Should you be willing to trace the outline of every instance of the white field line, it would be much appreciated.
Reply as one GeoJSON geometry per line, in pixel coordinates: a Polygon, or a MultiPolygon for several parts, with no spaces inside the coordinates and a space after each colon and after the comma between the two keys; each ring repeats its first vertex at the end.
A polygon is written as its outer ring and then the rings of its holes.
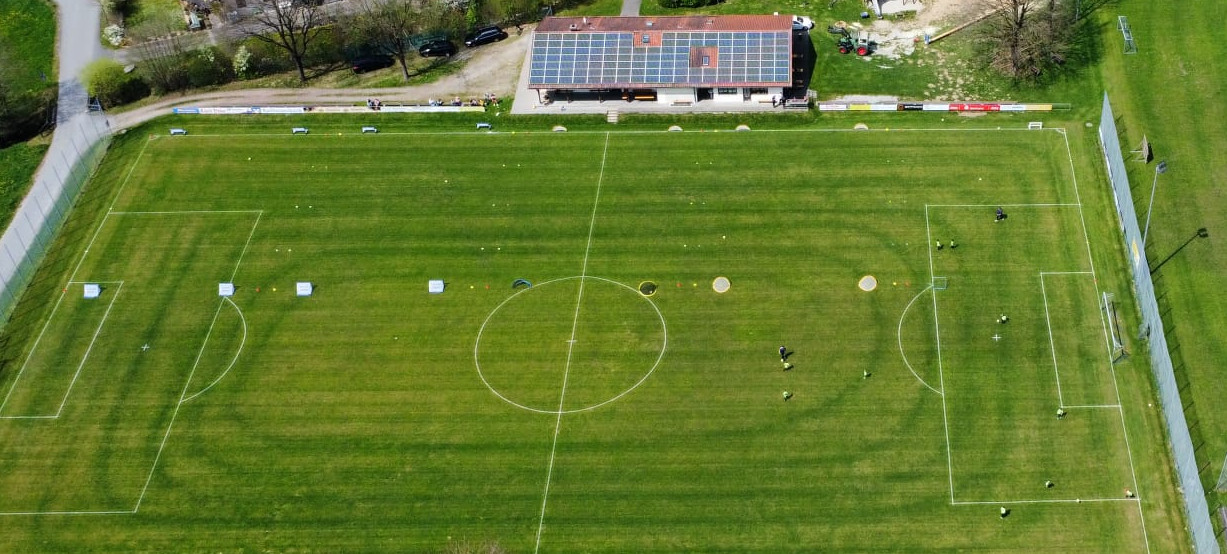
{"type": "Polygon", "coordinates": [[[94,243],[98,237],[103,227],[109,218],[110,214],[109,212],[104,214],[102,220],[99,224],[83,252],[78,262],[69,278],[69,282],[73,282],[82,265],[94,243]]]}
{"type": "Polygon", "coordinates": [[[45,323],[30,349],[9,390],[4,399],[0,404],[0,413],[2,413],[30,361],[33,357],[44,335],[60,306],[67,293],[65,290],[61,295],[54,306],[45,323]]]}
{"type": "Polygon", "coordinates": [[[1058,394],[1058,406],[1063,408],[1064,404],[1059,373],[1059,367],[1055,347],[1049,306],[1047,301],[1046,290],[1043,272],[1039,277],[1045,314],[1045,319],[1047,328],[1051,354],[1054,370],[1055,381],[1058,394]]]}
{"type": "MultiPolygon", "coordinates": [[[[948,476],[951,503],[955,502],[953,476],[952,447],[948,425],[948,414],[944,383],[944,371],[941,352],[940,327],[939,322],[936,291],[932,291],[936,348],[939,371],[939,385],[941,390],[943,425],[947,448],[948,476]]],[[[934,244],[932,239],[929,212],[930,206],[926,204],[925,209],[926,235],[926,247],[928,251],[930,271],[930,283],[932,283],[935,275],[933,253],[931,245],[934,244]]]]}
{"type": "Polygon", "coordinates": [[[119,284],[125,282],[121,280],[119,281],[70,281],[66,282],[66,285],[81,284],[93,283],[94,284],[119,284]]]}
{"type": "MultiPolygon", "coordinates": [[[[1112,373],[1112,379],[1122,426],[1122,435],[1124,439],[1133,482],[1133,490],[1140,499],[1141,495],[1138,485],[1137,475],[1130,442],[1114,364],[1112,360],[1111,345],[1103,310],[1097,310],[1100,314],[1101,323],[1105,337],[1105,351],[1112,373]]],[[[1099,288],[1088,231],[1082,206],[1079,187],[1068,136],[1064,129],[1060,130],[1065,143],[1071,178],[1074,186],[1075,197],[1078,203],[1078,211],[1080,219],[1097,298],[1102,298],[1102,292],[1099,288]]],[[[1140,525],[1143,536],[1146,552],[1150,552],[1149,538],[1145,523],[1144,511],[1139,500],[1138,506],[1140,525]]]]}
{"type": "Polygon", "coordinates": [[[56,412],[55,417],[57,418],[61,415],[64,408],[95,343],[123,287],[123,282],[121,281],[112,298],[104,314],[93,335],[85,353],[80,362],[56,412]]]}
{"type": "Polygon", "coordinates": [[[135,169],[143,156],[151,140],[147,140],[143,145],[138,155],[130,167],[120,187],[103,217],[86,247],[72,273],[69,278],[70,282],[74,280],[91,248],[101,231],[115,205],[127,184],[131,178],[135,169]]]}
{"type": "Polygon", "coordinates": [[[1021,203],[1017,204],[929,204],[928,207],[937,208],[983,208],[990,209],[998,207],[1008,208],[1009,207],[1029,208],[1036,207],[1076,207],[1081,205],[1073,203],[1021,203]]]}
{"type": "Polygon", "coordinates": [[[158,449],[155,458],[136,504],[131,513],[137,513],[142,503],[154,475],[156,468],[170,436],[176,419],[194,375],[202,357],[212,332],[220,314],[222,308],[225,304],[224,300],[219,302],[217,309],[186,380],[179,399],[174,408],[166,430],[158,449]]]}
{"type": "Polygon", "coordinates": [[[909,370],[920,383],[937,394],[942,395],[943,393],[930,385],[921,378],[913,368],[906,356],[902,342],[902,327],[905,316],[917,299],[933,288],[932,283],[916,295],[906,306],[900,316],[897,331],[897,343],[902,359],[909,370]]]}
{"type": "Polygon", "coordinates": [[[134,512],[130,510],[116,510],[112,511],[35,511],[13,512],[0,512],[0,516],[46,516],[53,515],[66,516],[89,515],[132,515],[134,512]]]}
{"type": "MultiPolygon", "coordinates": [[[[802,128],[780,129],[756,129],[751,133],[864,133],[933,132],[937,133],[1016,132],[1025,132],[1036,133],[1037,130],[1022,127],[1014,128],[986,127],[984,128],[907,128],[858,130],[850,128],[802,128]]],[[[363,135],[367,141],[383,136],[498,136],[507,137],[511,136],[558,135],[551,130],[525,130],[517,129],[514,134],[503,131],[479,132],[471,130],[465,131],[381,131],[379,133],[363,135]]],[[[296,135],[279,133],[194,133],[190,135],[177,137],[177,141],[199,138],[275,137],[296,138],[310,137],[314,138],[335,136],[325,133],[318,133],[314,135],[296,135]]],[[[598,131],[578,130],[567,131],[566,135],[586,135],[607,134],[630,135],[659,134],[679,134],[665,130],[639,130],[598,131]]],[[[1056,127],[1046,127],[1038,132],[1064,132],[1064,128],[1056,127]]],[[[361,135],[357,130],[352,135],[361,135]]],[[[728,133],[735,129],[727,129],[728,133]]],[[[691,132],[682,134],[695,134],[691,132]]]]}
{"type": "Polygon", "coordinates": [[[264,210],[184,210],[182,211],[119,211],[109,212],[113,215],[189,215],[212,214],[233,214],[252,213],[259,214],[264,210]]]}
{"type": "Polygon", "coordinates": [[[239,315],[242,326],[242,335],[240,344],[227,368],[212,382],[207,386],[190,396],[180,401],[180,403],[185,403],[192,400],[208,391],[225,377],[235,365],[244,348],[247,336],[247,323],[241,309],[227,296],[222,298],[231,305],[239,315]]]}
{"type": "Polygon", "coordinates": [[[1051,275],[1093,275],[1093,272],[1089,271],[1042,271],[1038,273],[1042,276],[1051,275]]]}
{"type": "Polygon", "coordinates": [[[566,389],[579,318],[583,295],[584,283],[595,224],[596,217],[609,143],[609,136],[607,133],[605,141],[592,212],[580,277],[579,288],[570,339],[568,343],[567,355],[561,392],[557,415],[543,496],[534,552],[539,552],[553,468],[555,464],[557,445],[563,413],[566,389]]]}
{"type": "Polygon", "coordinates": [[[1122,407],[1118,404],[1103,404],[1101,405],[1068,405],[1063,407],[1067,409],[1118,409],[1122,407]]]}
{"type": "MultiPolygon", "coordinates": [[[[242,261],[248,248],[263,214],[263,210],[258,210],[256,221],[254,222],[248,237],[241,251],[231,276],[231,281],[233,281],[236,276],[242,261]]],[[[239,309],[235,305],[236,310],[239,309]]]]}
{"type": "MultiPolygon", "coordinates": [[[[614,402],[631,393],[650,378],[659,365],[668,347],[668,332],[667,323],[659,308],[649,297],[641,295],[638,289],[617,281],[595,276],[587,276],[582,278],[606,282],[626,289],[641,298],[651,306],[661,322],[662,338],[661,349],[652,367],[633,386],[602,402],[581,408],[575,408],[563,411],[569,414],[595,410],[614,402]]],[[[557,414],[558,410],[546,410],[523,405],[508,398],[501,393],[491,384],[482,371],[479,357],[481,339],[487,326],[496,313],[503,307],[521,294],[531,290],[562,281],[580,279],[579,276],[557,278],[534,284],[532,289],[526,288],[521,289],[507,298],[488,314],[478,331],[473,350],[474,363],[479,377],[492,394],[508,404],[527,411],[544,414],[557,414]]]]}
{"type": "Polygon", "coordinates": [[[974,501],[962,501],[952,502],[952,505],[999,505],[1022,504],[1068,504],[1091,503],[1132,502],[1139,502],[1140,498],[1117,497],[1119,498],[1094,498],[1072,499],[1048,499],[1014,500],[974,501]]]}

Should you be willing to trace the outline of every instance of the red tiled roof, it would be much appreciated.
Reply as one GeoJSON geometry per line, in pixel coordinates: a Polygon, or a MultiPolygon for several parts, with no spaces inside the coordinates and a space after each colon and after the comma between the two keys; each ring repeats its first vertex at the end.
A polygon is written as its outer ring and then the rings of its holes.
{"type": "Polygon", "coordinates": [[[660,31],[792,31],[792,17],[788,15],[729,15],[723,16],[612,17],[548,17],[541,21],[535,32],[570,32],[573,24],[576,32],[629,32],[649,30],[660,31]]]}

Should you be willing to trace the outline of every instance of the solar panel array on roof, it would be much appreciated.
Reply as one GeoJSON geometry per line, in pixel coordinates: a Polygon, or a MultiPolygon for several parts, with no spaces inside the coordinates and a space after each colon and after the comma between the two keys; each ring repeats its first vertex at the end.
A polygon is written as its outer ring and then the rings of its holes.
{"type": "Polygon", "coordinates": [[[583,32],[557,33],[536,33],[533,43],[529,86],[533,88],[593,88],[623,86],[706,86],[722,85],[789,86],[790,80],[791,33],[787,31],[769,32],[666,32],[661,33],[659,45],[635,44],[636,33],[628,32],[593,33],[583,32]],[[714,49],[715,55],[691,56],[692,49],[714,49]]]}

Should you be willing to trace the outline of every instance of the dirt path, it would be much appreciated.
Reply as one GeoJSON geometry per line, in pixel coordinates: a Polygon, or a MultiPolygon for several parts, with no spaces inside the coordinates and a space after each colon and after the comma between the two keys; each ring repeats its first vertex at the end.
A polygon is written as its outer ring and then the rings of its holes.
{"type": "Polygon", "coordinates": [[[110,115],[109,120],[114,130],[128,128],[170,112],[171,108],[183,106],[252,106],[273,104],[306,105],[361,103],[370,98],[377,98],[385,102],[426,102],[429,98],[480,97],[488,92],[507,98],[515,93],[520,68],[530,41],[531,28],[526,26],[522,35],[516,35],[513,30],[509,39],[463,52],[458,58],[465,62],[465,66],[455,73],[441,78],[435,82],[421,85],[389,88],[285,88],[245,89],[193,94],[171,97],[149,105],[129,111],[110,115]]]}

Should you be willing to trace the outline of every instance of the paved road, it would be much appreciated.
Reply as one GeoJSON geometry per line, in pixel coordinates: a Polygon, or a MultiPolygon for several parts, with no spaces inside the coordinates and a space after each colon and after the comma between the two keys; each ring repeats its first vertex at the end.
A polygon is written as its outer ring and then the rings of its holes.
{"type": "Polygon", "coordinates": [[[105,56],[103,47],[100,42],[100,8],[98,4],[89,0],[54,0],[57,7],[58,23],[59,95],[59,105],[58,122],[65,122],[73,117],[86,111],[88,98],[83,84],[80,79],[81,71],[94,59],[105,56]]]}
{"type": "Polygon", "coordinates": [[[641,0],[622,0],[622,7],[620,16],[635,17],[639,16],[641,0]]]}
{"type": "Polygon", "coordinates": [[[377,98],[386,103],[424,103],[431,98],[448,100],[455,96],[466,99],[492,93],[505,98],[515,94],[520,73],[519,68],[528,49],[532,27],[526,26],[523,35],[512,34],[507,40],[473,49],[463,50],[456,61],[464,61],[464,66],[460,70],[431,83],[414,86],[364,89],[354,88],[259,88],[191,94],[166,98],[150,105],[123,112],[109,114],[110,124],[114,130],[129,128],[154,118],[170,113],[174,106],[235,106],[360,104],[370,98],[377,98]]]}
{"type": "Polygon", "coordinates": [[[91,0],[56,0],[58,24],[57,56],[59,61],[58,75],[59,85],[57,123],[50,146],[34,178],[34,183],[14,215],[13,220],[0,238],[0,322],[11,310],[45,254],[51,230],[55,229],[68,212],[68,207],[89,169],[80,163],[94,144],[106,134],[106,119],[88,111],[88,96],[81,78],[82,71],[90,62],[104,55],[100,41],[100,7],[91,0]]]}

